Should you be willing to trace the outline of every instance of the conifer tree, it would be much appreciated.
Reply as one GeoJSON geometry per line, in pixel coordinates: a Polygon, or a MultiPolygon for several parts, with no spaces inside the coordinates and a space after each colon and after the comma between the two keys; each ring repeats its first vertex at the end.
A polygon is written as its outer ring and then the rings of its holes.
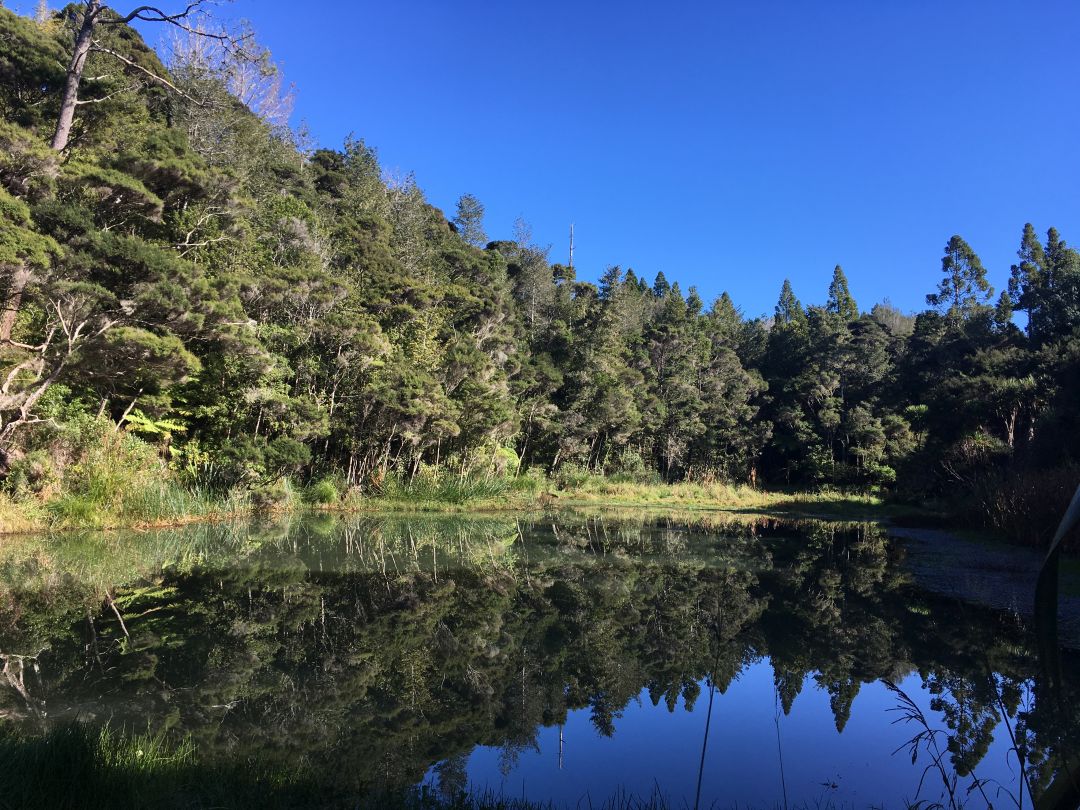
{"type": "Polygon", "coordinates": [[[786,325],[800,325],[805,323],[806,313],[801,304],[795,295],[789,279],[784,279],[779,299],[775,311],[776,323],[786,325]]]}
{"type": "Polygon", "coordinates": [[[1031,223],[1025,223],[1018,252],[1019,262],[1011,266],[1011,274],[1008,286],[1008,291],[1017,309],[1025,312],[1028,317],[1027,332],[1032,339],[1040,336],[1044,328],[1042,321],[1045,315],[1042,310],[1045,283],[1047,279],[1047,264],[1045,254],[1031,223]]]}
{"type": "Polygon", "coordinates": [[[826,307],[828,311],[838,315],[846,323],[856,320],[859,315],[858,307],[849,290],[847,279],[840,265],[836,265],[828,293],[828,301],[826,307]]]}
{"type": "Polygon", "coordinates": [[[465,242],[473,247],[482,248],[487,244],[488,238],[483,226],[484,212],[484,206],[475,195],[465,193],[457,200],[456,214],[453,221],[458,233],[465,242]]]}
{"type": "Polygon", "coordinates": [[[942,261],[942,271],[945,277],[941,282],[936,293],[927,294],[927,304],[954,320],[968,318],[981,308],[986,306],[992,298],[994,290],[986,278],[986,271],[974,250],[959,235],[954,235],[947,243],[942,261]]]}

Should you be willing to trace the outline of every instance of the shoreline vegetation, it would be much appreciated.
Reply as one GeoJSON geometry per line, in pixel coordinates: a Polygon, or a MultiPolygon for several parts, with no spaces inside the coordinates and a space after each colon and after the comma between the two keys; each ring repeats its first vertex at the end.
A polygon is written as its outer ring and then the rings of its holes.
{"type": "Polygon", "coordinates": [[[329,476],[301,485],[286,477],[258,486],[217,493],[185,486],[145,442],[133,435],[114,431],[102,419],[97,428],[98,443],[62,477],[35,495],[14,496],[0,490],[0,536],[58,531],[168,528],[192,523],[225,521],[256,515],[296,513],[304,510],[344,513],[531,513],[563,509],[594,509],[697,512],[707,511],[851,519],[923,518],[932,523],[940,522],[943,515],[916,505],[894,502],[869,492],[823,487],[814,490],[790,488],[764,489],[709,480],[665,483],[658,476],[604,475],[567,467],[553,477],[531,472],[475,475],[423,467],[412,478],[390,473],[366,491],[329,476]]]}
{"type": "Polygon", "coordinates": [[[411,498],[405,493],[394,495],[351,495],[333,503],[313,502],[294,491],[283,502],[265,506],[243,498],[201,501],[199,511],[157,513],[153,517],[129,515],[122,511],[82,516],[74,522],[46,504],[25,504],[0,496],[0,536],[85,530],[109,531],[163,529],[196,523],[232,520],[261,515],[282,515],[314,510],[334,514],[467,514],[532,513],[563,509],[586,509],[692,512],[723,512],[844,520],[875,520],[924,515],[935,521],[941,518],[937,513],[903,504],[893,504],[873,495],[827,490],[815,491],[767,491],[727,485],[669,484],[641,485],[600,482],[585,488],[555,491],[545,488],[539,491],[513,490],[498,496],[458,501],[419,497],[411,498]]]}

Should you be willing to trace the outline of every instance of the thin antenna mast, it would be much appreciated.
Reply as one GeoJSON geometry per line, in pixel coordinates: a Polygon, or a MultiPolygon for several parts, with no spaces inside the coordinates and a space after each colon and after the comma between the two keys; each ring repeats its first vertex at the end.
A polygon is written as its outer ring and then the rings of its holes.
{"type": "Polygon", "coordinates": [[[569,242],[569,268],[573,270],[574,254],[574,224],[570,223],[569,242]]]}

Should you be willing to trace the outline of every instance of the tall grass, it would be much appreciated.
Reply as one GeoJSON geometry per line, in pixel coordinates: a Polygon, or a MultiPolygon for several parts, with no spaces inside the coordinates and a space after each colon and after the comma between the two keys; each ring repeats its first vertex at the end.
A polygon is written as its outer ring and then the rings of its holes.
{"type": "Polygon", "coordinates": [[[33,501],[17,501],[6,493],[0,492],[0,533],[28,532],[40,528],[45,521],[46,516],[40,503],[33,501]]]}
{"type": "MultiPolygon", "coordinates": [[[[1021,469],[988,476],[976,484],[970,519],[1000,533],[1011,540],[1037,547],[1044,547],[1053,535],[1059,519],[1066,510],[1073,494],[1080,483],[1080,467],[1065,466],[1046,470],[1021,469]]],[[[1067,551],[1080,549],[1080,532],[1073,531],[1064,539],[1063,546],[1067,551]]]]}
{"type": "Polygon", "coordinates": [[[399,475],[389,475],[382,483],[377,495],[380,500],[419,505],[426,503],[462,505],[468,503],[492,500],[505,494],[511,489],[511,479],[504,476],[469,475],[461,476],[446,472],[441,475],[434,471],[426,471],[410,479],[399,475]]]}
{"type": "Polygon", "coordinates": [[[734,484],[717,481],[685,481],[673,483],[645,483],[622,480],[595,475],[589,475],[564,481],[564,489],[558,494],[565,502],[607,504],[621,506],[665,506],[760,510],[771,509],[808,512],[821,511],[826,512],[867,510],[881,506],[882,500],[877,496],[830,489],[805,492],[786,492],[763,490],[742,484],[734,484]]]}

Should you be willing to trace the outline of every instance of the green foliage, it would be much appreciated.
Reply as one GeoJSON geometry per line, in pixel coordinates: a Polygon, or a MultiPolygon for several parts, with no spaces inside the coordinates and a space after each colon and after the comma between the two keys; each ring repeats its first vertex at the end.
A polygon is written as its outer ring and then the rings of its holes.
{"type": "Polygon", "coordinates": [[[64,69],[67,59],[62,36],[56,36],[54,31],[43,29],[5,8],[0,8],[0,41],[5,45],[0,51],[0,86],[5,89],[0,95],[0,118],[26,128],[48,127],[59,105],[59,91],[65,79],[64,69]]]}
{"type": "Polygon", "coordinates": [[[51,456],[45,450],[33,450],[9,464],[7,475],[3,482],[3,489],[15,496],[38,496],[47,497],[47,493],[58,483],[58,473],[51,456]]]}
{"type": "Polygon", "coordinates": [[[457,213],[453,221],[456,231],[467,244],[480,249],[485,246],[488,240],[483,228],[484,205],[473,195],[464,193],[459,199],[457,205],[457,213]]]}
{"type": "Polygon", "coordinates": [[[323,478],[309,484],[304,490],[303,495],[303,500],[308,503],[323,505],[328,505],[336,503],[340,500],[340,495],[337,483],[333,479],[327,478],[323,478]]]}
{"type": "Polygon", "coordinates": [[[251,486],[249,499],[254,508],[261,511],[282,510],[290,508],[299,498],[290,478],[286,477],[275,477],[268,480],[261,481],[251,486]]]}
{"type": "Polygon", "coordinates": [[[568,462],[559,467],[555,480],[557,485],[560,489],[571,490],[581,489],[592,480],[598,476],[583,466],[572,462],[568,462]]]}
{"type": "Polygon", "coordinates": [[[959,235],[954,235],[946,245],[942,263],[942,271],[945,277],[940,283],[938,291],[927,295],[927,304],[941,312],[947,313],[951,318],[966,318],[972,316],[992,298],[993,289],[986,278],[986,271],[973,249],[959,235]]]}
{"type": "Polygon", "coordinates": [[[46,235],[36,232],[32,226],[29,207],[21,200],[13,196],[5,188],[0,188],[0,266],[9,267],[24,265],[40,269],[48,268],[55,257],[59,256],[61,249],[54,239],[46,235]]]}
{"type": "Polygon", "coordinates": [[[522,474],[516,476],[512,479],[510,487],[513,492],[531,495],[537,495],[549,486],[549,482],[546,476],[536,470],[530,470],[522,474]]]}
{"type": "Polygon", "coordinates": [[[826,306],[827,310],[837,315],[847,323],[857,319],[859,315],[858,307],[849,290],[847,278],[838,264],[834,270],[833,278],[829,288],[828,299],[826,306]]]}
{"type": "Polygon", "coordinates": [[[129,430],[133,432],[154,437],[168,437],[175,433],[180,433],[186,430],[186,426],[181,422],[169,419],[153,419],[138,409],[134,409],[123,418],[129,430]]]}
{"type": "Polygon", "coordinates": [[[386,502],[414,505],[426,503],[462,505],[468,503],[493,500],[511,489],[511,479],[504,477],[491,477],[483,475],[470,475],[462,476],[447,472],[440,474],[436,470],[425,469],[411,478],[401,474],[392,473],[385,478],[377,494],[386,502]]]}
{"type": "Polygon", "coordinates": [[[632,448],[627,447],[622,449],[613,461],[609,462],[607,473],[611,480],[618,482],[648,483],[654,481],[657,477],[655,472],[651,470],[639,452],[632,448]]]}

